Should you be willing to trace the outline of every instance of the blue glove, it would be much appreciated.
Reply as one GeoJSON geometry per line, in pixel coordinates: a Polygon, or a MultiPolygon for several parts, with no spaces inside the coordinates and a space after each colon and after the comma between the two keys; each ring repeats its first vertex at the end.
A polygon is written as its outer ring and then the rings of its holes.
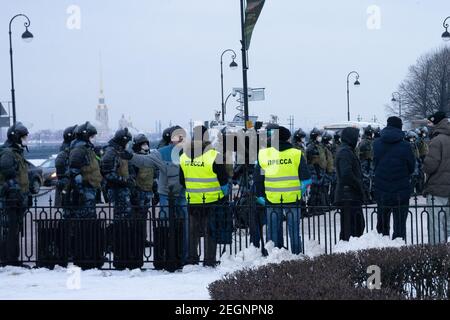
{"type": "Polygon", "coordinates": [[[12,179],[11,179],[6,182],[8,189],[20,189],[20,188],[16,180],[12,179]]]}
{"type": "Polygon", "coordinates": [[[227,184],[222,186],[221,185],[221,189],[224,195],[224,196],[228,196],[229,194],[229,185],[227,184]]]}
{"type": "Polygon", "coordinates": [[[304,194],[305,194],[307,190],[308,186],[310,186],[312,184],[312,180],[310,179],[306,180],[302,180],[301,182],[301,186],[300,189],[303,195],[304,194]]]}
{"type": "Polygon", "coordinates": [[[83,182],[82,176],[79,174],[75,176],[74,180],[77,186],[81,186],[83,182]]]}
{"type": "Polygon", "coordinates": [[[266,201],[264,197],[258,197],[256,202],[261,205],[264,206],[266,205],[266,201]]]}

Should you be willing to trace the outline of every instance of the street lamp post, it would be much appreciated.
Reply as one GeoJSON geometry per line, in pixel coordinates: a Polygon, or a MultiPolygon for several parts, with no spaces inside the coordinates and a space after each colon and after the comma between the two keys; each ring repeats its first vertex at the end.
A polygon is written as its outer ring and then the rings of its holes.
{"type": "Polygon", "coordinates": [[[230,64],[230,68],[233,70],[237,69],[238,65],[235,61],[235,60],[237,56],[234,50],[230,49],[226,49],[221,55],[221,61],[220,59],[221,68],[221,84],[222,112],[222,121],[225,121],[225,113],[226,111],[224,99],[224,92],[223,73],[223,58],[224,54],[228,52],[232,53],[232,61],[230,64]]]}
{"type": "Polygon", "coordinates": [[[22,39],[26,42],[30,42],[33,38],[33,37],[32,33],[28,31],[28,27],[30,26],[30,20],[26,15],[22,14],[17,14],[10,20],[9,25],[9,35],[10,55],[10,59],[11,81],[11,96],[12,104],[13,120],[13,124],[17,123],[16,122],[16,112],[15,95],[14,82],[13,61],[12,38],[12,33],[11,28],[13,20],[18,17],[23,17],[27,20],[24,24],[24,25],[26,29],[24,33],[22,35],[22,39]]]}
{"type": "Polygon", "coordinates": [[[394,92],[393,94],[392,92],[392,97],[391,101],[394,102],[398,102],[399,106],[399,116],[401,119],[402,107],[402,103],[401,94],[398,92],[394,92]],[[398,98],[395,97],[397,94],[398,98]]]}
{"type": "Polygon", "coordinates": [[[445,41],[450,41],[450,32],[448,31],[449,25],[446,21],[450,19],[450,16],[448,17],[444,20],[443,25],[445,29],[445,31],[442,35],[442,39],[445,41]]]}
{"type": "Polygon", "coordinates": [[[353,74],[357,75],[356,76],[356,80],[354,83],[355,86],[359,86],[360,85],[359,78],[360,77],[358,72],[354,71],[351,71],[347,76],[347,109],[348,121],[350,121],[350,103],[349,86],[350,76],[353,74]]]}

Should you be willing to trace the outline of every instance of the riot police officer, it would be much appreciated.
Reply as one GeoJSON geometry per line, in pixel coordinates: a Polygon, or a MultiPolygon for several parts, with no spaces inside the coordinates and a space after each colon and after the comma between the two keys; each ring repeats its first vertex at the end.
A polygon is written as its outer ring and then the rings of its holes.
{"type": "Polygon", "coordinates": [[[411,178],[411,183],[413,195],[415,191],[418,194],[422,193],[424,181],[424,175],[422,169],[419,149],[417,143],[418,136],[416,132],[411,130],[407,132],[405,136],[405,140],[410,143],[411,148],[415,158],[415,168],[411,178]]]}
{"type": "Polygon", "coordinates": [[[172,133],[178,126],[173,126],[165,129],[164,130],[162,134],[162,137],[159,143],[158,144],[157,149],[159,149],[169,145],[171,143],[171,139],[172,133]]]}
{"type": "Polygon", "coordinates": [[[0,265],[19,265],[18,261],[20,250],[19,241],[20,239],[19,234],[22,228],[24,212],[28,206],[29,187],[28,170],[28,165],[22,154],[27,147],[28,130],[22,123],[18,122],[7,130],[7,139],[0,151],[0,253],[0,265]]]}
{"type": "Polygon", "coordinates": [[[86,123],[78,126],[75,131],[76,139],[72,142],[69,155],[69,168],[71,192],[71,203],[74,207],[73,217],[84,218],[96,218],[96,198],[97,190],[101,189],[102,177],[100,167],[94,148],[94,141],[97,131],[95,127],[87,121],[86,123]]]}
{"type": "Polygon", "coordinates": [[[327,205],[331,204],[334,197],[335,178],[335,171],[333,149],[333,137],[330,132],[325,131],[322,138],[322,143],[324,147],[327,161],[326,174],[326,180],[323,187],[327,190],[327,205]]]}
{"type": "Polygon", "coordinates": [[[57,156],[55,160],[55,166],[57,178],[58,182],[57,183],[55,194],[55,206],[61,206],[68,205],[66,197],[65,198],[67,188],[70,182],[68,168],[69,170],[69,161],[70,147],[71,143],[75,140],[75,130],[77,125],[66,128],[63,133],[63,142],[60,148],[60,151],[57,156]]]}
{"type": "Polygon", "coordinates": [[[292,137],[292,145],[299,150],[302,151],[302,154],[305,154],[306,150],[306,133],[300,128],[296,131],[295,131],[292,137]]]}
{"type": "Polygon", "coordinates": [[[116,217],[120,216],[131,217],[131,188],[133,188],[135,184],[133,177],[129,174],[128,160],[121,159],[120,154],[122,152],[126,149],[127,144],[132,140],[132,136],[127,127],[118,130],[109,142],[104,155],[101,160],[101,172],[105,180],[109,200],[114,206],[114,216],[116,217]]]}
{"type": "Polygon", "coordinates": [[[101,221],[97,220],[96,205],[96,197],[97,193],[101,188],[103,178],[101,174],[99,162],[95,150],[94,143],[97,132],[96,128],[88,122],[86,122],[75,129],[76,140],[72,142],[69,155],[70,199],[70,212],[66,212],[65,217],[67,222],[65,225],[69,228],[68,232],[71,243],[70,250],[74,263],[83,269],[96,268],[100,268],[104,262],[103,253],[104,249],[102,246],[103,241],[101,237],[103,234],[101,221]]]}
{"type": "Polygon", "coordinates": [[[417,145],[419,153],[419,154],[422,164],[428,152],[428,145],[427,141],[428,135],[428,129],[427,127],[424,127],[416,129],[416,133],[418,136],[417,145]]]}
{"type": "MultiPolygon", "coordinates": [[[[144,167],[140,168],[131,164],[129,167],[130,175],[134,178],[136,185],[132,193],[131,202],[138,215],[146,218],[148,210],[151,205],[156,185],[154,180],[155,174],[154,168],[150,167],[144,167]]],[[[144,155],[148,155],[150,152],[150,143],[147,137],[143,134],[139,134],[134,137],[132,148],[133,152],[144,155]]]]}
{"type": "Polygon", "coordinates": [[[381,131],[380,127],[376,127],[378,128],[375,128],[374,133],[374,139],[380,138],[381,136],[381,131]]]}
{"type": "MultiPolygon", "coordinates": [[[[128,160],[121,158],[120,154],[125,151],[128,144],[133,138],[127,127],[118,130],[109,142],[104,155],[101,160],[101,171],[105,179],[109,201],[113,204],[114,211],[113,234],[113,242],[114,260],[113,264],[116,269],[133,269],[142,267],[143,263],[143,253],[145,241],[145,217],[132,216],[131,199],[131,191],[135,188],[136,182],[133,175],[130,175],[130,170],[128,160]]],[[[141,187],[143,183],[141,180],[141,187]]]]}
{"type": "Polygon", "coordinates": [[[334,142],[331,147],[332,155],[333,153],[333,158],[335,159],[338,148],[340,147],[342,143],[341,138],[341,132],[336,130],[333,136],[333,142],[334,142]]]}
{"type": "Polygon", "coordinates": [[[365,200],[370,204],[373,200],[373,190],[372,185],[374,169],[373,166],[373,148],[374,134],[374,130],[370,125],[364,129],[364,133],[360,144],[358,148],[361,165],[363,176],[363,185],[365,193],[365,200]]]}
{"type": "Polygon", "coordinates": [[[333,137],[329,132],[325,131],[322,138],[322,143],[324,147],[327,163],[326,169],[326,173],[330,175],[334,173],[334,159],[332,151],[333,139],[333,137]]]}
{"type": "Polygon", "coordinates": [[[315,128],[310,132],[310,139],[306,149],[307,161],[312,177],[312,183],[308,200],[308,204],[310,207],[319,206],[326,206],[327,202],[327,192],[325,184],[325,175],[327,167],[327,161],[325,148],[322,144],[322,133],[319,129],[315,128]]]}

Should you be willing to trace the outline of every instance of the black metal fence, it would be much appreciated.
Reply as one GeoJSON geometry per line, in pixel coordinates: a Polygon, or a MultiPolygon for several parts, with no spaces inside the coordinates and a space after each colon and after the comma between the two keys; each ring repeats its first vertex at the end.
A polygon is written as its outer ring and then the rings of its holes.
{"type": "MultiPolygon", "coordinates": [[[[212,247],[216,248],[214,260],[219,261],[224,254],[234,255],[252,245],[263,249],[268,240],[274,241],[276,246],[285,248],[295,253],[303,253],[309,255],[321,253],[332,253],[340,238],[340,226],[341,208],[331,206],[327,207],[308,207],[301,204],[290,206],[259,206],[253,201],[229,202],[205,206],[179,206],[171,199],[168,206],[153,206],[149,208],[133,208],[132,216],[115,215],[113,206],[107,205],[96,205],[96,218],[86,219],[65,217],[73,208],[54,207],[50,199],[48,206],[40,206],[36,203],[24,212],[18,240],[20,248],[19,262],[31,266],[52,268],[55,264],[65,266],[71,262],[84,268],[120,269],[129,268],[150,268],[176,270],[184,264],[206,262],[205,253],[212,247]],[[195,226],[191,222],[192,214],[204,216],[200,219],[196,219],[195,226]]],[[[446,242],[449,235],[447,222],[449,217],[449,207],[432,204],[427,205],[424,199],[416,197],[411,200],[407,215],[405,244],[423,244],[441,242],[446,242]],[[437,233],[432,231],[432,225],[436,226],[437,233]]],[[[8,215],[17,214],[10,208],[1,210],[0,233],[1,250],[4,251],[8,243],[8,236],[11,231],[8,225],[8,215]]],[[[366,233],[376,229],[377,215],[377,205],[365,205],[363,209],[366,233]]],[[[0,261],[5,265],[11,261],[0,261]]]]}

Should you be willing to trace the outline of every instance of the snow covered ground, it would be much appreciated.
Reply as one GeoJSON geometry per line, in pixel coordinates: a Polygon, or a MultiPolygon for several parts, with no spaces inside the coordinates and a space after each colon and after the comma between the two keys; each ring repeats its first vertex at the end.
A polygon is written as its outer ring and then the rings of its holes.
{"type": "MultiPolygon", "coordinates": [[[[233,272],[243,268],[254,268],[270,263],[275,263],[287,260],[300,259],[305,257],[301,255],[294,255],[284,249],[275,248],[271,242],[266,245],[270,256],[263,258],[259,249],[253,247],[243,250],[235,256],[226,255],[222,257],[220,265],[216,268],[207,268],[200,266],[185,266],[182,271],[171,273],[153,270],[143,271],[138,270],[124,271],[105,271],[97,270],[81,271],[74,267],[64,268],[58,268],[52,271],[45,269],[28,269],[13,267],[0,268],[0,299],[124,299],[168,299],[172,300],[183,299],[209,299],[207,288],[208,284],[219,279],[227,273],[233,272]]],[[[370,232],[359,238],[353,238],[348,242],[340,242],[333,248],[333,252],[344,252],[366,248],[383,247],[398,247],[405,244],[399,240],[393,241],[374,232],[370,232]]],[[[305,248],[310,256],[317,256],[324,252],[322,247],[313,241],[306,241],[305,248]]]]}

